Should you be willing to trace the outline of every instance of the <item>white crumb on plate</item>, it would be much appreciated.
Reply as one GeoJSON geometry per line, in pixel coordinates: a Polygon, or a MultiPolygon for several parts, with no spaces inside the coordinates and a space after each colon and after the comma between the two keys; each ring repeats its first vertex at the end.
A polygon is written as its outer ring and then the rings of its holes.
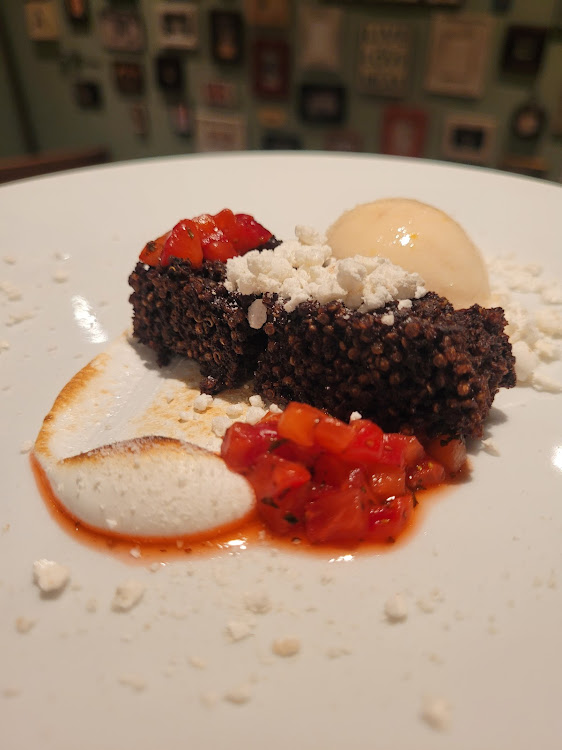
{"type": "Polygon", "coordinates": [[[16,258],[13,256],[3,256],[3,262],[9,265],[14,265],[16,262],[16,258]]]}
{"type": "Polygon", "coordinates": [[[481,444],[484,450],[491,455],[495,456],[499,456],[500,452],[495,444],[491,438],[486,438],[481,441],[481,444]]]}
{"type": "Polygon", "coordinates": [[[142,678],[136,675],[125,674],[118,677],[118,682],[122,685],[130,688],[136,692],[142,692],[147,686],[146,681],[142,678]]]}
{"type": "Polygon", "coordinates": [[[257,394],[255,394],[249,397],[249,401],[250,405],[254,407],[258,407],[263,409],[265,408],[265,404],[261,396],[257,394]]]}
{"type": "Polygon", "coordinates": [[[10,343],[6,340],[0,340],[0,352],[7,351],[9,348],[10,350],[10,343]]]}
{"type": "Polygon", "coordinates": [[[384,612],[387,620],[392,623],[402,622],[408,617],[408,609],[407,604],[403,596],[397,593],[390,597],[385,603],[384,608],[384,612]]]}
{"type": "Polygon", "coordinates": [[[69,280],[69,275],[68,271],[61,269],[56,269],[52,276],[54,282],[59,283],[63,283],[69,280]]]}
{"type": "Polygon", "coordinates": [[[35,619],[28,618],[24,616],[19,616],[15,622],[15,628],[18,633],[23,634],[27,634],[34,627],[36,623],[35,619]]]}
{"type": "Polygon", "coordinates": [[[20,449],[20,453],[25,454],[30,452],[33,447],[33,441],[29,440],[26,440],[21,444],[20,449]]]}
{"type": "Polygon", "coordinates": [[[193,403],[193,407],[194,411],[201,413],[205,412],[212,404],[213,400],[212,396],[208,394],[200,394],[194,399],[193,403]]]}
{"type": "Polygon", "coordinates": [[[258,406],[250,406],[247,411],[245,417],[245,422],[252,425],[257,424],[266,414],[266,410],[258,406]]]}
{"type": "Polygon", "coordinates": [[[360,412],[356,411],[352,412],[349,418],[349,420],[350,422],[360,420],[362,419],[362,416],[360,412]]]}
{"type": "Polygon", "coordinates": [[[98,607],[98,603],[96,599],[94,598],[90,598],[86,603],[85,608],[88,613],[93,613],[97,611],[98,607]]]}
{"type": "Polygon", "coordinates": [[[228,622],[225,628],[226,634],[229,640],[234,643],[240,641],[253,635],[253,626],[250,622],[242,620],[233,620],[228,622]]]}
{"type": "Polygon", "coordinates": [[[116,612],[125,612],[129,611],[139,603],[143,597],[146,587],[141,582],[134,580],[130,580],[117,586],[111,604],[111,609],[116,612]]]}
{"type": "Polygon", "coordinates": [[[285,636],[274,640],[271,647],[272,652],[276,655],[282,657],[291,657],[297,655],[301,649],[301,642],[299,638],[292,636],[285,636]]]}
{"type": "Polygon", "coordinates": [[[232,424],[232,420],[227,416],[221,416],[213,417],[211,424],[211,429],[215,436],[220,438],[224,436],[227,430],[232,424]]]}
{"type": "Polygon", "coordinates": [[[33,567],[33,579],[35,583],[43,593],[50,594],[56,594],[61,592],[69,582],[70,578],[70,572],[68,568],[54,561],[43,558],[34,562],[33,567]]]}
{"type": "Polygon", "coordinates": [[[134,558],[136,559],[140,559],[142,555],[140,547],[137,546],[133,547],[129,550],[129,555],[134,558]]]}
{"type": "Polygon", "coordinates": [[[263,592],[254,592],[245,594],[244,600],[245,606],[247,610],[255,614],[266,614],[272,609],[271,601],[268,595],[263,592]]]}
{"type": "Polygon", "coordinates": [[[206,668],[207,664],[205,660],[197,656],[190,656],[188,659],[189,664],[194,668],[202,670],[206,668]]]}
{"type": "Polygon", "coordinates": [[[241,705],[246,703],[252,698],[252,691],[251,686],[247,683],[243,683],[230,689],[224,695],[224,700],[237,705],[241,705]]]}
{"type": "Polygon", "coordinates": [[[22,296],[21,290],[9,281],[0,281],[0,290],[10,302],[15,301],[21,300],[22,296]]]}
{"type": "Polygon", "coordinates": [[[432,728],[439,731],[443,731],[449,728],[451,721],[451,707],[448,701],[441,697],[429,696],[424,696],[422,703],[421,716],[422,720],[432,728]]]}
{"type": "Polygon", "coordinates": [[[244,411],[244,406],[240,403],[236,403],[234,404],[229,404],[226,408],[225,412],[228,418],[235,419],[241,417],[244,411]]]}
{"type": "Polygon", "coordinates": [[[35,318],[35,312],[27,310],[15,314],[11,314],[5,324],[6,326],[10,327],[14,326],[31,319],[35,318]]]}
{"type": "Polygon", "coordinates": [[[283,411],[281,407],[274,403],[272,403],[269,408],[269,411],[273,414],[279,414],[283,411]]]}

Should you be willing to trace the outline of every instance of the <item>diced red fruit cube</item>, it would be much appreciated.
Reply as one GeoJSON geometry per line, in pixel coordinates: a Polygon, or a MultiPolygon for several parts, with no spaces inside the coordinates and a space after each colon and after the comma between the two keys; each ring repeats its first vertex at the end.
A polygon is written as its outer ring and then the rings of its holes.
{"type": "Polygon", "coordinates": [[[369,470],[372,490],[377,497],[383,499],[393,496],[398,496],[404,494],[406,490],[406,482],[405,469],[399,466],[394,466],[386,464],[372,465],[369,470]]]}
{"type": "Polygon", "coordinates": [[[406,482],[409,489],[413,491],[430,488],[443,482],[446,477],[446,472],[444,467],[436,461],[430,458],[425,458],[414,466],[409,468],[407,472],[406,482]]]}
{"type": "Polygon", "coordinates": [[[281,496],[261,496],[257,498],[257,509],[261,518],[273,532],[282,535],[303,533],[304,509],[309,497],[310,490],[309,485],[305,484],[287,491],[281,496]]]}
{"type": "Polygon", "coordinates": [[[203,251],[201,245],[201,240],[195,223],[191,220],[187,219],[183,219],[175,225],[164,244],[160,259],[160,265],[167,266],[173,258],[189,260],[194,268],[198,268],[202,265],[203,257],[203,251]]]}
{"type": "Polygon", "coordinates": [[[354,421],[350,425],[354,435],[349,445],[343,452],[341,458],[351,464],[362,465],[366,465],[380,461],[382,453],[384,432],[377,425],[370,421],[364,419],[354,421]]]}
{"type": "Polygon", "coordinates": [[[230,426],[225,434],[221,447],[221,455],[227,464],[232,470],[244,473],[255,464],[262,455],[267,454],[279,437],[275,423],[266,422],[255,425],[236,422],[230,426]]]}
{"type": "Polygon", "coordinates": [[[258,247],[264,244],[272,237],[272,233],[256,221],[251,215],[239,213],[235,215],[236,223],[236,229],[232,241],[239,254],[241,254],[258,247]]]}
{"type": "Polygon", "coordinates": [[[340,454],[348,448],[355,436],[355,434],[351,426],[333,417],[322,414],[319,421],[314,428],[314,441],[318,446],[332,454],[340,454]]]}
{"type": "Polygon", "coordinates": [[[413,436],[404,435],[397,433],[385,433],[383,437],[383,448],[381,453],[380,462],[391,465],[404,467],[413,464],[424,456],[425,452],[421,443],[413,436]]]}
{"type": "Polygon", "coordinates": [[[325,415],[319,410],[306,404],[295,402],[290,402],[281,415],[278,424],[279,437],[294,441],[298,445],[308,447],[312,447],[315,443],[315,430],[316,426],[325,415]]]}
{"type": "Polygon", "coordinates": [[[368,516],[368,507],[364,497],[364,492],[361,487],[349,486],[345,488],[329,489],[318,495],[305,505],[305,526],[307,538],[311,543],[342,542],[357,542],[366,537],[368,516]]]}
{"type": "Polygon", "coordinates": [[[405,528],[408,524],[412,515],[414,506],[413,496],[410,492],[400,496],[390,498],[385,502],[378,505],[371,506],[369,510],[367,527],[368,525],[367,537],[370,541],[383,543],[394,541],[405,528]]]}
{"type": "Polygon", "coordinates": [[[171,233],[167,232],[154,240],[147,243],[140,254],[139,260],[144,263],[151,266],[155,266],[159,265],[161,256],[165,243],[171,233]]]}

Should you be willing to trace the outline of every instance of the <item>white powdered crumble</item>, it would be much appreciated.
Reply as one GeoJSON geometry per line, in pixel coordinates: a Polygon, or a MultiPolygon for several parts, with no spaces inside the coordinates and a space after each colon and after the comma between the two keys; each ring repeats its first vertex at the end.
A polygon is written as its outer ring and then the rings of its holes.
{"type": "Polygon", "coordinates": [[[33,578],[35,583],[43,593],[50,594],[56,594],[61,592],[66,586],[70,579],[70,572],[68,568],[54,561],[42,558],[34,562],[33,567],[33,578]]]}
{"type": "Polygon", "coordinates": [[[119,585],[116,589],[111,605],[111,609],[116,612],[127,612],[137,605],[143,597],[145,591],[145,587],[142,583],[132,580],[119,585]]]}
{"type": "MultiPolygon", "coordinates": [[[[227,260],[227,279],[224,286],[230,291],[237,291],[243,294],[257,294],[276,293],[285,301],[284,306],[289,313],[305,300],[315,300],[323,304],[340,299],[348,308],[364,312],[379,309],[392,300],[399,301],[422,297],[426,292],[423,281],[419,275],[410,273],[383,258],[356,256],[344,259],[335,259],[330,248],[321,237],[308,228],[296,227],[297,238],[283,243],[273,250],[253,251],[227,260]]],[[[249,313],[250,326],[257,328],[266,321],[264,312],[257,304],[249,313]]]]}
{"type": "Polygon", "coordinates": [[[421,713],[421,718],[432,728],[439,731],[443,731],[449,728],[451,721],[451,707],[448,701],[440,697],[427,696],[423,699],[421,713]]]}
{"type": "Polygon", "coordinates": [[[287,636],[275,639],[272,644],[272,651],[275,655],[283,657],[291,657],[297,655],[301,649],[301,641],[296,637],[287,636]]]}
{"type": "Polygon", "coordinates": [[[407,605],[401,594],[395,594],[386,601],[384,608],[385,615],[388,621],[394,623],[401,622],[407,619],[408,613],[407,605]]]}

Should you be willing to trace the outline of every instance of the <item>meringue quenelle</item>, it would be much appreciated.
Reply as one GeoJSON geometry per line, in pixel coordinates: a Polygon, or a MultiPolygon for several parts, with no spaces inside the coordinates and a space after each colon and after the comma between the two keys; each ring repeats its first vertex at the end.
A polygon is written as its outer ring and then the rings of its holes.
{"type": "Polygon", "coordinates": [[[447,298],[457,309],[467,307],[475,303],[485,306],[489,303],[490,289],[486,268],[479,251],[460,225],[444,212],[434,207],[416,200],[401,198],[389,198],[359,205],[343,213],[327,230],[327,240],[335,257],[343,258],[355,255],[372,256],[378,255],[387,259],[412,273],[417,273],[423,278],[426,288],[447,298]]]}

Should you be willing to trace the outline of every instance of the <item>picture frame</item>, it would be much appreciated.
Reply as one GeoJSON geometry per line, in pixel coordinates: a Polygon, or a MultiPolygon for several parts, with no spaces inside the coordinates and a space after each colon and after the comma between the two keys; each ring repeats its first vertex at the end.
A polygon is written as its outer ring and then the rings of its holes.
{"type": "Polygon", "coordinates": [[[284,107],[274,106],[262,106],[257,111],[257,119],[260,126],[271,131],[282,131],[287,124],[288,120],[288,112],[284,107]]]}
{"type": "Polygon", "coordinates": [[[301,119],[305,122],[311,124],[339,124],[344,121],[346,113],[346,90],[342,85],[320,84],[302,84],[299,89],[299,110],[301,119]]]}
{"type": "Polygon", "coordinates": [[[132,9],[120,9],[106,8],[100,12],[100,34],[102,45],[107,51],[116,52],[128,52],[133,53],[142,52],[145,47],[145,33],[143,21],[139,13],[132,9]]]}
{"type": "Polygon", "coordinates": [[[75,29],[84,30],[88,28],[90,19],[90,13],[89,0],[64,0],[65,11],[67,20],[75,29]]]}
{"type": "Polygon", "coordinates": [[[519,139],[527,141],[532,141],[537,140],[544,131],[547,117],[545,109],[538,104],[533,97],[516,108],[511,117],[510,126],[512,134],[519,139]]]}
{"type": "Polygon", "coordinates": [[[425,79],[425,89],[431,93],[457,97],[477,99],[483,95],[490,51],[490,45],[493,22],[492,17],[486,14],[455,14],[454,16],[438,13],[432,16],[429,47],[425,79]]]}
{"type": "Polygon", "coordinates": [[[422,0],[425,5],[436,7],[436,6],[443,7],[449,7],[454,8],[452,7],[458,8],[464,5],[465,0],[422,0]]]}
{"type": "Polygon", "coordinates": [[[166,50],[195,50],[199,45],[198,8],[194,3],[174,2],[162,2],[155,7],[158,41],[159,48],[166,50]]]}
{"type": "Polygon", "coordinates": [[[551,135],[555,137],[562,137],[562,92],[560,92],[558,99],[557,105],[552,117],[550,128],[551,135]]]}
{"type": "Polygon", "coordinates": [[[236,83],[213,77],[202,79],[199,87],[200,99],[206,106],[211,107],[225,109],[236,107],[239,101],[238,87],[236,83]]]}
{"type": "Polygon", "coordinates": [[[247,126],[245,117],[241,115],[218,115],[214,113],[198,112],[195,119],[195,127],[196,149],[200,152],[244,151],[247,146],[247,126]]]}
{"type": "Polygon", "coordinates": [[[59,39],[60,34],[58,10],[54,0],[27,0],[24,5],[25,20],[27,32],[29,37],[32,41],[41,42],[55,41],[59,39]]]}
{"type": "Polygon", "coordinates": [[[546,178],[548,175],[549,165],[544,157],[535,155],[505,154],[500,161],[499,165],[499,169],[513,173],[536,178],[546,178]]]}
{"type": "Polygon", "coordinates": [[[507,28],[504,40],[501,63],[502,72],[510,74],[530,76],[536,76],[541,66],[548,30],[544,27],[512,25],[507,28]]]}
{"type": "Polygon", "coordinates": [[[287,132],[268,132],[263,135],[261,143],[262,150],[301,150],[303,147],[301,139],[298,135],[287,132]]]}
{"type": "Polygon", "coordinates": [[[193,116],[191,108],[184,102],[178,102],[168,106],[168,115],[171,128],[173,132],[176,136],[184,138],[191,137],[193,134],[193,116]]]}
{"type": "Polygon", "coordinates": [[[406,22],[376,20],[364,23],[361,28],[358,43],[357,72],[357,88],[360,93],[377,96],[399,98],[406,96],[410,83],[413,48],[413,26],[406,22]]]}
{"type": "Polygon", "coordinates": [[[291,12],[290,0],[245,0],[244,7],[245,16],[249,25],[257,27],[284,29],[288,27],[290,22],[291,12]]]}
{"type": "Polygon", "coordinates": [[[312,69],[330,71],[338,71],[341,65],[342,37],[342,24],[343,14],[341,8],[313,6],[300,6],[299,11],[299,37],[300,67],[304,69],[312,69]]]}
{"type": "Polygon", "coordinates": [[[428,117],[426,112],[421,108],[390,105],[385,108],[383,115],[381,133],[381,153],[391,155],[410,157],[420,157],[424,154],[428,125],[428,117]]]}
{"type": "Polygon", "coordinates": [[[90,80],[79,80],[74,83],[74,97],[77,105],[82,109],[95,110],[102,108],[103,99],[101,86],[98,82],[90,80]]]}
{"type": "Polygon", "coordinates": [[[136,102],[130,105],[130,115],[133,131],[135,135],[141,138],[146,138],[149,133],[149,116],[147,107],[144,102],[136,102]]]}
{"type": "Polygon", "coordinates": [[[210,10],[211,46],[211,54],[214,61],[220,64],[237,64],[242,62],[244,55],[244,34],[243,17],[238,11],[220,10],[210,10]]]}
{"type": "Polygon", "coordinates": [[[177,94],[183,91],[184,81],[183,68],[181,59],[176,55],[168,53],[162,53],[155,59],[156,75],[157,81],[160,88],[163,92],[170,94],[177,94]]]}
{"type": "Polygon", "coordinates": [[[497,124],[496,118],[490,115],[474,114],[461,112],[449,114],[446,118],[444,123],[442,143],[442,154],[446,159],[480,165],[486,165],[491,163],[494,153],[497,124]]]}
{"type": "Polygon", "coordinates": [[[116,90],[120,93],[126,95],[140,95],[144,93],[145,86],[144,73],[142,66],[139,63],[126,61],[113,61],[113,74],[116,90]]]}
{"type": "Polygon", "coordinates": [[[326,151],[349,152],[362,152],[364,149],[364,141],[363,137],[358,131],[349,129],[339,129],[327,133],[324,147],[326,151]]]}
{"type": "Polygon", "coordinates": [[[289,79],[290,75],[289,62],[289,46],[285,40],[277,39],[256,39],[252,48],[252,62],[253,84],[254,93],[259,97],[273,99],[287,98],[289,91],[289,79]]]}

